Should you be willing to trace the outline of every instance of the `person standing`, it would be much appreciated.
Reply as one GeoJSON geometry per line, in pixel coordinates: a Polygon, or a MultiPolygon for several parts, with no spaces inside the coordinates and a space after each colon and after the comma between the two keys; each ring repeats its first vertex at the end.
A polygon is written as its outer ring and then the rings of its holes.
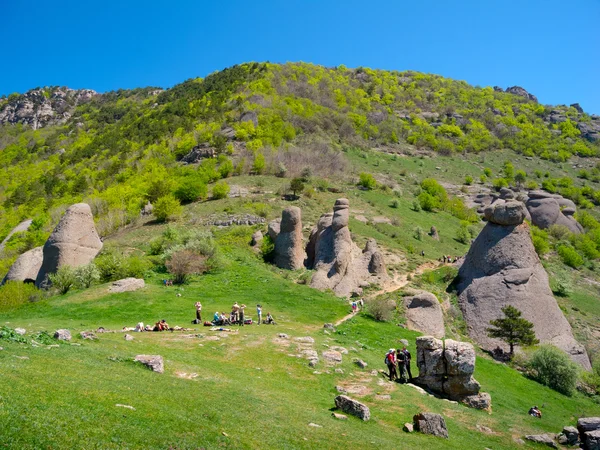
{"type": "Polygon", "coordinates": [[[405,356],[405,364],[408,376],[408,381],[412,381],[412,376],[410,364],[411,364],[411,354],[406,347],[405,345],[402,350],[402,352],[405,356]]]}
{"type": "Polygon", "coordinates": [[[257,324],[259,325],[261,324],[262,316],[262,306],[259,304],[257,304],[257,314],[258,320],[257,324]]]}
{"type": "Polygon", "coordinates": [[[196,315],[196,323],[198,324],[202,323],[201,313],[202,309],[202,305],[199,301],[195,303],[196,315]]]}
{"type": "Polygon", "coordinates": [[[239,307],[239,324],[240,326],[244,326],[245,314],[245,310],[246,306],[247,305],[243,304],[239,307]]]}
{"type": "Polygon", "coordinates": [[[397,348],[396,353],[396,360],[398,368],[398,373],[399,381],[404,384],[407,380],[406,367],[406,357],[402,350],[397,348]]]}
{"type": "Polygon", "coordinates": [[[232,307],[231,318],[232,325],[233,324],[239,321],[239,313],[240,307],[236,301],[232,307]]]}
{"type": "Polygon", "coordinates": [[[389,371],[389,377],[390,381],[394,381],[397,377],[396,366],[396,361],[395,356],[394,349],[390,349],[386,354],[385,359],[385,361],[389,371]]]}

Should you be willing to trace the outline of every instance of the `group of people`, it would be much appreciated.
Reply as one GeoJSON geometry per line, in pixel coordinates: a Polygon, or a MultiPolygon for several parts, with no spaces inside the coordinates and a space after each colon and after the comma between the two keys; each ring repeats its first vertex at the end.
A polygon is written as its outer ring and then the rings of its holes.
{"type": "Polygon", "coordinates": [[[407,382],[412,381],[411,364],[411,355],[405,346],[401,349],[390,349],[385,356],[385,362],[388,368],[390,381],[396,381],[404,383],[407,382]]]}
{"type": "Polygon", "coordinates": [[[447,255],[443,255],[441,259],[442,262],[445,263],[455,263],[459,261],[459,257],[454,257],[447,255]]]}
{"type": "MultiPolygon", "coordinates": [[[[250,324],[252,323],[251,319],[246,319],[245,312],[246,304],[239,305],[236,301],[232,307],[231,312],[228,316],[224,313],[215,312],[211,324],[217,326],[238,324],[236,325],[243,326],[247,323],[250,324]]],[[[260,325],[261,323],[268,324],[275,324],[274,318],[269,311],[264,321],[262,317],[262,305],[257,304],[257,324],[260,325]]],[[[198,312],[198,306],[196,306],[197,316],[197,320],[201,321],[201,317],[198,312]]],[[[198,301],[196,305],[200,303],[198,301]]]]}

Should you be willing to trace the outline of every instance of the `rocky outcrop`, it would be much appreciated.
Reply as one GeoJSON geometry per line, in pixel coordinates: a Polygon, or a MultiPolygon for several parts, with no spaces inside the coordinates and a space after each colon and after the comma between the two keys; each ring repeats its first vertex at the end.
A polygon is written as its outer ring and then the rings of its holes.
{"type": "Polygon", "coordinates": [[[538,227],[544,229],[548,228],[553,225],[560,225],[565,226],[572,232],[578,234],[583,232],[583,227],[572,217],[576,211],[576,207],[573,202],[560,196],[558,196],[542,191],[533,191],[528,194],[528,199],[526,203],[527,208],[530,214],[532,223],[538,227]]]}
{"type": "Polygon", "coordinates": [[[511,86],[513,87],[508,87],[505,92],[515,95],[520,96],[529,100],[533,101],[537,103],[538,102],[537,97],[532,94],[531,94],[523,88],[519,86],[511,86]]]}
{"type": "Polygon", "coordinates": [[[0,244],[0,254],[4,249],[6,244],[14,234],[20,232],[24,232],[28,230],[32,222],[32,219],[27,219],[18,224],[15,228],[13,228],[3,240],[0,244]]]}
{"type": "Polygon", "coordinates": [[[406,325],[408,329],[418,331],[424,334],[440,338],[444,336],[445,332],[442,308],[436,296],[428,292],[424,292],[413,296],[405,297],[403,301],[406,313],[406,317],[407,321],[406,325]]]}
{"type": "Polygon", "coordinates": [[[335,404],[337,408],[348,414],[353,415],[364,421],[368,421],[370,418],[370,412],[369,408],[365,405],[345,395],[340,395],[335,398],[335,404]]]}
{"type": "Polygon", "coordinates": [[[439,234],[436,227],[435,226],[431,226],[430,233],[428,234],[432,237],[431,238],[437,241],[441,240],[440,239],[439,234]]]}
{"type": "Polygon", "coordinates": [[[557,447],[556,443],[555,443],[552,435],[548,434],[542,434],[540,435],[527,435],[526,434],[525,439],[536,443],[545,445],[552,448],[557,448],[557,447]]]}
{"type": "Polygon", "coordinates": [[[304,263],[305,255],[303,245],[301,211],[299,207],[290,207],[283,210],[280,226],[280,231],[275,240],[274,255],[274,261],[277,266],[284,269],[292,270],[296,270],[304,267],[304,263]]]}
{"type": "Polygon", "coordinates": [[[522,312],[524,318],[533,323],[536,336],[541,342],[551,344],[563,350],[586,369],[590,369],[590,362],[585,349],[573,337],[572,330],[552,294],[546,273],[533,247],[528,224],[524,223],[525,209],[521,202],[512,201],[485,211],[488,222],[471,247],[460,269],[455,283],[459,296],[459,303],[465,319],[470,336],[483,347],[490,350],[498,347],[509,350],[503,341],[488,337],[487,332],[491,320],[503,317],[501,308],[509,304],[522,312]]]}
{"type": "Polygon", "coordinates": [[[21,124],[30,126],[34,129],[38,129],[47,125],[63,123],[70,118],[75,107],[79,104],[85,103],[98,94],[94,91],[86,89],[80,90],[75,90],[66,88],[50,87],[52,88],[34,89],[13,98],[9,97],[9,101],[0,108],[0,124],[8,123],[13,124],[21,124]]]}
{"type": "Polygon", "coordinates": [[[373,283],[380,283],[388,278],[383,257],[374,239],[370,239],[362,252],[352,240],[348,226],[349,216],[349,200],[341,198],[335,201],[333,214],[329,213],[322,215],[317,224],[312,229],[306,251],[307,255],[306,266],[316,271],[311,281],[311,286],[320,290],[331,289],[339,296],[347,297],[356,292],[360,292],[363,286],[373,283]]]}
{"type": "Polygon", "coordinates": [[[449,438],[448,432],[444,418],[440,414],[424,412],[415,415],[413,418],[413,429],[424,434],[428,434],[447,439],[449,438]]]}
{"type": "Polygon", "coordinates": [[[207,143],[203,143],[194,147],[191,151],[181,158],[181,162],[187,164],[195,164],[200,162],[206,158],[212,158],[216,157],[216,150],[207,143]]]}
{"type": "Polygon", "coordinates": [[[281,218],[279,218],[272,220],[268,225],[268,231],[267,233],[273,242],[275,242],[280,232],[281,224],[281,218]]]}
{"type": "Polygon", "coordinates": [[[35,282],[43,260],[43,247],[38,247],[21,254],[13,264],[1,284],[3,284],[8,281],[35,282]]]}
{"type": "Polygon", "coordinates": [[[48,275],[54,273],[62,266],[78,267],[90,263],[99,252],[103,245],[96,231],[90,206],[84,203],[79,203],[68,208],[63,216],[43,247],[43,262],[36,279],[36,286],[45,288],[48,284],[48,275]]]}
{"type": "Polygon", "coordinates": [[[134,361],[139,362],[147,367],[153,371],[159,373],[164,373],[164,362],[162,356],[158,355],[137,355],[134,359],[134,361]]]}
{"type": "Polygon", "coordinates": [[[468,343],[451,340],[442,341],[431,336],[424,336],[416,339],[417,366],[419,370],[419,375],[414,382],[452,400],[461,401],[469,406],[481,409],[489,409],[491,405],[491,399],[488,393],[480,393],[480,385],[473,377],[475,366],[475,351],[472,345],[468,343]]]}
{"type": "Polygon", "coordinates": [[[141,289],[145,287],[145,283],[143,279],[141,279],[130,277],[113,282],[109,288],[109,292],[114,293],[118,293],[134,291],[141,289]]]}

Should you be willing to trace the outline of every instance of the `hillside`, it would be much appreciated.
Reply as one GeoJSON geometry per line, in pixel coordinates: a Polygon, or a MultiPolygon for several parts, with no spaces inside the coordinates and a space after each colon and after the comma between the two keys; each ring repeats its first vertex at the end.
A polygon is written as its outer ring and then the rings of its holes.
{"type": "Polygon", "coordinates": [[[5,389],[0,396],[0,437],[7,448],[321,448],[398,446],[412,448],[539,448],[521,440],[526,434],[557,433],[583,416],[600,415],[600,274],[600,117],[588,115],[577,106],[545,106],[521,88],[481,88],[435,75],[297,64],[249,63],[163,89],[153,87],[101,93],[56,87],[37,89],[0,100],[0,239],[0,276],[4,276],[19,254],[44,244],[68,206],[80,202],[89,204],[104,247],[93,263],[99,274],[88,289],[78,282],[63,294],[12,281],[0,288],[1,325],[28,330],[23,338],[0,333],[0,376],[5,389]],[[578,390],[567,397],[525,376],[523,367],[534,349],[528,349],[512,364],[502,364],[478,347],[475,377],[492,397],[491,414],[421,393],[409,385],[389,383],[381,373],[385,351],[406,339],[414,356],[417,332],[408,330],[403,298],[420,291],[433,292],[441,305],[446,338],[472,342],[452,281],[459,270],[442,256],[463,257],[485,224],[481,218],[485,203],[514,196],[527,204],[527,199],[555,195],[557,212],[579,227],[530,225],[533,246],[550,278],[550,287],[577,340],[583,344],[598,374],[579,374],[578,390]],[[282,270],[272,264],[273,241],[267,237],[254,248],[249,244],[254,231],[267,235],[268,224],[291,205],[301,208],[304,244],[312,228],[340,196],[349,199],[348,229],[360,250],[374,238],[382,252],[389,278],[385,283],[362,287],[367,309],[351,316],[348,301],[309,287],[314,269],[282,270]],[[277,326],[248,326],[227,334],[191,324],[197,300],[203,301],[205,319],[237,302],[248,304],[251,317],[258,302],[276,317],[277,326]],[[203,268],[184,285],[164,286],[173,252],[190,249],[202,255],[203,268]],[[402,432],[402,425],[423,410],[442,413],[448,425],[450,440],[402,432]],[[339,385],[372,409],[370,422],[338,421],[331,416],[339,385]],[[171,324],[194,329],[182,333],[137,333],[127,342],[120,329],[165,318],[171,324]],[[337,346],[347,350],[340,364],[309,366],[305,351],[323,351],[337,346]],[[145,289],[116,295],[108,291],[111,281],[130,276],[145,278],[145,289]],[[165,374],[156,374],[131,361],[137,354],[161,354],[165,360],[165,374]],[[57,343],[45,333],[69,328],[74,340],[57,343]],[[79,338],[80,331],[108,329],[93,342],[79,338]],[[543,407],[543,421],[525,414],[534,403],[543,407]],[[368,363],[366,370],[353,363],[357,357],[368,363]],[[294,338],[308,336],[315,340],[309,345],[294,338]],[[322,328],[325,323],[338,323],[335,331],[322,328]],[[385,318],[376,313],[391,306],[385,318]]]}

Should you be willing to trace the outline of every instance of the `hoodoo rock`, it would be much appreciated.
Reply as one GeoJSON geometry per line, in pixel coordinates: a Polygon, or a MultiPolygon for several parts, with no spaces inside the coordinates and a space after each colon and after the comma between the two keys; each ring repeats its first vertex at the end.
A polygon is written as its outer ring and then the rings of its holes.
{"type": "Polygon", "coordinates": [[[367,240],[364,250],[360,250],[352,240],[348,226],[349,216],[349,200],[341,198],[335,201],[333,214],[329,213],[322,215],[317,224],[312,229],[306,251],[307,255],[306,266],[317,270],[311,281],[311,287],[323,290],[331,289],[339,296],[347,297],[360,290],[362,286],[374,283],[380,283],[388,278],[383,257],[374,239],[367,240]]]}
{"type": "Polygon", "coordinates": [[[304,267],[304,262],[305,256],[302,239],[302,233],[301,210],[297,207],[290,207],[283,210],[279,233],[276,238],[274,251],[275,255],[275,264],[282,269],[296,270],[304,267]]]}
{"type": "Polygon", "coordinates": [[[95,227],[91,210],[89,204],[79,203],[69,207],[46,242],[43,248],[43,262],[36,279],[36,286],[43,287],[48,286],[48,275],[54,273],[62,266],[78,267],[90,263],[99,252],[103,246],[95,227]]]}
{"type": "Polygon", "coordinates": [[[8,281],[35,282],[43,260],[43,247],[37,247],[20,255],[10,268],[2,283],[3,284],[8,281]]]}
{"type": "Polygon", "coordinates": [[[523,220],[525,216],[524,207],[521,202],[511,201],[485,210],[485,214],[488,222],[471,247],[459,271],[456,282],[459,298],[459,303],[466,321],[470,336],[483,347],[490,350],[499,347],[508,350],[507,345],[501,340],[491,338],[486,334],[491,320],[503,317],[501,310],[504,306],[510,305],[522,312],[524,318],[533,323],[536,336],[541,342],[551,344],[568,353],[573,360],[589,370],[590,362],[584,347],[577,342],[573,336],[571,327],[559,308],[550,288],[547,275],[533,246],[528,225],[523,220]]]}
{"type": "Polygon", "coordinates": [[[578,234],[583,233],[583,227],[572,217],[576,209],[574,203],[570,200],[541,191],[534,191],[529,193],[529,198],[526,203],[527,208],[531,216],[532,223],[540,228],[545,229],[553,225],[560,225],[565,226],[572,232],[578,234]]]}
{"type": "Polygon", "coordinates": [[[416,339],[417,365],[420,375],[416,378],[415,383],[453,400],[461,401],[471,407],[479,409],[489,409],[491,405],[491,398],[489,394],[480,392],[480,385],[473,377],[475,366],[475,351],[472,345],[468,343],[451,340],[442,341],[431,336],[423,336],[416,339]]]}
{"type": "Polygon", "coordinates": [[[424,292],[414,296],[404,298],[404,305],[406,310],[407,328],[411,330],[419,331],[425,334],[440,338],[444,336],[445,332],[442,308],[436,296],[428,292],[424,292]]]}

